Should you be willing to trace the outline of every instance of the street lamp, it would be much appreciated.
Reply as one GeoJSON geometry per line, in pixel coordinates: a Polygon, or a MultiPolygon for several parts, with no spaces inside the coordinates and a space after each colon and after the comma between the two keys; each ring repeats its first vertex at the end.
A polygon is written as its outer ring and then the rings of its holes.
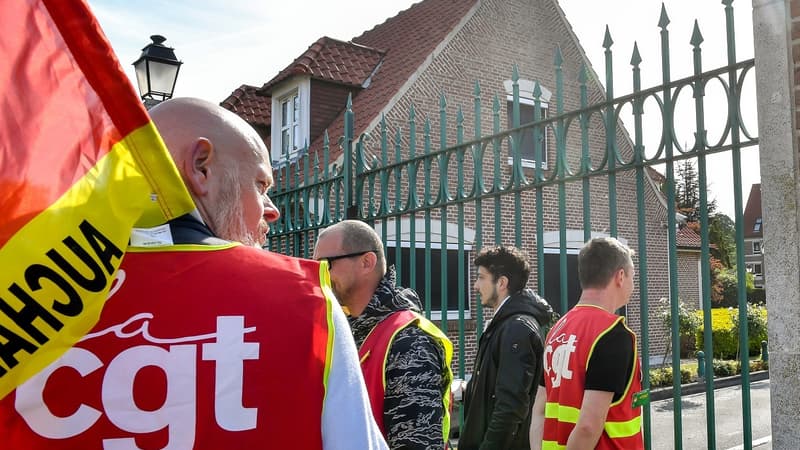
{"type": "Polygon", "coordinates": [[[182,62],[177,59],[173,48],[162,45],[166,38],[160,35],[150,35],[152,42],[143,48],[140,57],[133,63],[135,70],[141,97],[147,109],[172,97],[179,70],[182,62]]]}

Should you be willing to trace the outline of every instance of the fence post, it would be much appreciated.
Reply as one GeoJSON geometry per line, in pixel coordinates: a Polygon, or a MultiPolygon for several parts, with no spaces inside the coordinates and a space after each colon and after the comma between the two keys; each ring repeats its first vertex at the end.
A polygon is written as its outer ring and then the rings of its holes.
{"type": "Polygon", "coordinates": [[[354,123],[354,114],[352,108],[352,94],[348,95],[344,117],[343,158],[343,206],[345,219],[355,219],[358,215],[358,206],[353,203],[353,145],[354,123]]]}
{"type": "Polygon", "coordinates": [[[767,270],[766,293],[769,316],[768,329],[768,340],[773,343],[770,367],[771,417],[773,450],[796,449],[800,438],[800,420],[797,413],[800,408],[800,380],[797,376],[800,347],[800,329],[796,320],[800,315],[800,248],[800,211],[798,207],[800,172],[796,137],[794,133],[793,115],[795,110],[793,91],[793,70],[789,3],[782,0],[753,0],[754,52],[758,62],[755,66],[760,158],[762,181],[762,207],[765,251],[764,263],[767,270]]]}

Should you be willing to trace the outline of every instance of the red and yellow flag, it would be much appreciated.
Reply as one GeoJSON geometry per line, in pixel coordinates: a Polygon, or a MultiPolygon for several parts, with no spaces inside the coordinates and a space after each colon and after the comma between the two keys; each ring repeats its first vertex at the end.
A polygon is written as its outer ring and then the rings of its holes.
{"type": "Polygon", "coordinates": [[[0,6],[0,147],[0,399],[60,356],[95,325],[125,251],[131,228],[136,224],[154,226],[191,210],[193,204],[161,139],[86,3],[80,0],[4,0],[0,6]]]}

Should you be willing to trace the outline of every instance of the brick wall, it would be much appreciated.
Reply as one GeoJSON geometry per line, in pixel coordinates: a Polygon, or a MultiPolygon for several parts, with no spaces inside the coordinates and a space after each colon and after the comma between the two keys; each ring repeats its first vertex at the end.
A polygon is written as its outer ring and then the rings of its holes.
{"type": "Polygon", "coordinates": [[[678,261],[678,279],[679,297],[688,308],[697,309],[701,308],[700,300],[701,296],[700,287],[700,254],[699,250],[684,250],[679,250],[681,257],[678,261]]]}

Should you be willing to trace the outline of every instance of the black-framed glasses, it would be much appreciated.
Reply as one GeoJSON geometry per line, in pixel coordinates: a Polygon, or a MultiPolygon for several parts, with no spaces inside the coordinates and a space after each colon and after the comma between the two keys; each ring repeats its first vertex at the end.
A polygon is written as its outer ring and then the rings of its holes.
{"type": "Polygon", "coordinates": [[[367,250],[363,251],[339,255],[323,257],[318,258],[318,260],[324,260],[328,261],[329,268],[332,267],[333,262],[337,260],[342,259],[360,256],[371,252],[376,253],[376,250],[367,250]]]}

